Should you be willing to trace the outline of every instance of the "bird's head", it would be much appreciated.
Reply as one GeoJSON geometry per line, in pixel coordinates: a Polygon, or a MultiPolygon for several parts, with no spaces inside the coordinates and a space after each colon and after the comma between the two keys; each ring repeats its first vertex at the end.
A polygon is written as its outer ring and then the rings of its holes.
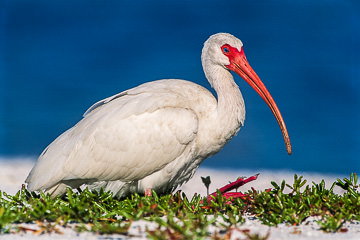
{"type": "MultiPolygon", "coordinates": [[[[210,69],[211,72],[205,72],[209,80],[209,75],[215,75],[219,72],[219,69],[225,69],[230,70],[236,73],[240,76],[257,92],[270,108],[274,115],[279,125],[283,135],[288,154],[292,154],[292,149],[290,140],[285,123],[277,106],[270,93],[247,61],[243,48],[243,44],[239,39],[228,33],[220,33],[212,35],[205,43],[202,54],[202,61],[204,69],[210,69]],[[216,66],[218,67],[207,68],[207,65],[216,66]]],[[[210,84],[214,84],[210,79],[210,84]]]]}
{"type": "Polygon", "coordinates": [[[235,57],[237,52],[242,49],[243,45],[241,41],[232,35],[227,33],[219,33],[211,36],[209,38],[204,44],[202,55],[202,59],[203,63],[209,61],[214,64],[219,65],[225,68],[231,64],[230,58],[235,57]],[[227,49],[226,46],[232,47],[227,49]],[[228,50],[230,52],[223,52],[228,50]]]}

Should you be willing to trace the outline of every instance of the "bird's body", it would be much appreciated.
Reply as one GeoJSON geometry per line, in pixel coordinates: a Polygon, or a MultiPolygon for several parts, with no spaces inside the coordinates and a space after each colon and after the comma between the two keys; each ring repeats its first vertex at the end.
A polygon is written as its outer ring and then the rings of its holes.
{"type": "Polygon", "coordinates": [[[171,79],[154,81],[146,83],[103,100],[95,104],[84,114],[84,118],[73,127],[61,135],[45,149],[39,158],[37,163],[30,173],[26,181],[30,190],[38,190],[43,189],[53,195],[63,194],[68,186],[74,188],[86,183],[91,188],[97,189],[102,187],[106,190],[110,190],[119,197],[135,192],[143,193],[150,189],[162,193],[171,191],[192,177],[194,173],[204,159],[218,152],[237,133],[244,122],[245,116],[244,102],[240,92],[230,72],[225,66],[232,63],[227,57],[214,59],[214,55],[219,55],[221,47],[225,44],[229,44],[237,49],[242,49],[242,42],[229,34],[215,34],[207,41],[203,49],[202,62],[206,76],[217,94],[217,98],[204,88],[190,81],[171,79]]]}

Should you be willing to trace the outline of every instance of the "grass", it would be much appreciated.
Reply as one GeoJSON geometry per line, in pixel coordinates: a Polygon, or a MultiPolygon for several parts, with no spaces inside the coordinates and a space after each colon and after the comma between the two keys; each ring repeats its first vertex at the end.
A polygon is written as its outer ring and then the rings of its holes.
{"type": "MultiPolygon", "coordinates": [[[[338,180],[327,189],[324,181],[307,185],[304,179],[295,175],[293,184],[289,185],[284,181],[279,183],[272,182],[273,188],[261,191],[251,190],[244,199],[236,199],[230,204],[220,194],[208,204],[206,198],[195,195],[190,199],[183,193],[179,191],[173,194],[158,196],[154,191],[152,197],[146,197],[136,194],[121,200],[114,199],[110,192],[82,190],[75,191],[68,189],[67,194],[62,197],[51,198],[43,193],[28,192],[24,187],[13,196],[0,191],[0,233],[4,234],[25,231],[32,231],[36,233],[44,233],[55,232],[61,234],[58,226],[67,226],[71,223],[77,223],[75,228],[77,232],[89,231],[101,234],[110,234],[115,233],[128,235],[130,227],[133,221],[143,220],[155,223],[159,226],[155,229],[146,229],[147,234],[150,239],[229,239],[232,232],[244,223],[244,214],[255,215],[264,225],[275,226],[281,223],[286,223],[290,225],[298,225],[304,222],[309,216],[318,216],[317,224],[322,231],[329,232],[347,231],[343,226],[346,221],[360,220],[360,196],[356,174],[351,174],[349,179],[338,180]],[[17,223],[34,223],[38,224],[38,230],[33,230],[17,223]],[[336,186],[346,190],[342,195],[335,194],[333,190],[336,186]],[[210,226],[216,226],[220,231],[211,234],[207,231],[210,226]],[[205,203],[200,203],[201,199],[205,203]]],[[[269,235],[261,236],[241,230],[247,239],[267,239],[269,235]]],[[[210,182],[209,178],[206,182],[210,182]]]]}

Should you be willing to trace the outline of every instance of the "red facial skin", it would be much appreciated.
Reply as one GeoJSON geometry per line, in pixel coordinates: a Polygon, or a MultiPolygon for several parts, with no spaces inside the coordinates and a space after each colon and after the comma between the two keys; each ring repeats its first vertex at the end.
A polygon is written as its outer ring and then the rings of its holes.
{"type": "Polygon", "coordinates": [[[279,110],[275,102],[263,83],[249,64],[242,48],[240,51],[236,48],[233,47],[228,44],[224,44],[221,48],[223,54],[229,58],[230,64],[226,66],[228,69],[233,71],[243,78],[262,98],[266,103],[269,107],[273,113],[279,125],[282,132],[288,154],[290,155],[292,153],[292,149],[290,139],[286,127],[285,123],[279,110]]]}

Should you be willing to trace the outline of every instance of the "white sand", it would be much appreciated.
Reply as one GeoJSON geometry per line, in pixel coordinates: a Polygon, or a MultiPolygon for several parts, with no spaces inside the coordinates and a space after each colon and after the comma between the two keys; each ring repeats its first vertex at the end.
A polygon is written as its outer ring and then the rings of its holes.
{"type": "MultiPolygon", "coordinates": [[[[293,227],[282,224],[277,227],[270,227],[263,225],[255,218],[251,216],[247,216],[244,224],[237,227],[242,230],[249,229],[251,234],[257,233],[263,237],[270,231],[269,240],[283,240],[287,239],[308,240],[312,239],[321,240],[343,239],[345,240],[360,239],[360,222],[346,223],[344,227],[348,228],[347,233],[325,233],[320,230],[315,218],[309,218],[300,226],[293,227]]],[[[223,186],[230,181],[234,181],[237,177],[244,176],[248,177],[260,172],[260,174],[257,180],[245,185],[240,190],[244,192],[253,187],[258,190],[268,189],[272,187],[269,181],[276,181],[279,185],[284,178],[289,185],[293,183],[294,172],[288,171],[271,171],[265,170],[256,172],[248,170],[240,170],[236,171],[232,170],[224,170],[220,171],[212,169],[200,168],[189,182],[180,188],[190,197],[196,192],[202,195],[206,195],[206,189],[202,182],[200,177],[211,176],[210,192],[214,192],[218,188],[223,186]]],[[[156,229],[157,223],[150,223],[143,220],[132,223],[128,236],[120,235],[98,235],[91,233],[77,233],[72,229],[74,225],[67,228],[57,227],[64,234],[49,234],[35,235],[30,232],[14,234],[6,234],[0,235],[0,239],[24,239],[28,240],[33,239],[70,239],[74,240],[93,239],[103,240],[108,239],[146,239],[145,226],[151,229],[156,229]]],[[[12,194],[16,193],[21,187],[27,175],[34,163],[33,159],[18,158],[5,161],[0,159],[0,190],[12,194]]],[[[301,173],[297,172],[298,175],[303,175],[310,185],[312,181],[319,183],[323,178],[328,188],[335,180],[344,176],[309,173],[301,173]]],[[[245,239],[245,237],[239,230],[234,230],[230,239],[245,239]]],[[[38,229],[37,224],[21,224],[32,229],[38,229]]],[[[210,226],[209,232],[214,232],[220,230],[210,226]]],[[[337,192],[341,192],[337,187],[337,192]]]]}

